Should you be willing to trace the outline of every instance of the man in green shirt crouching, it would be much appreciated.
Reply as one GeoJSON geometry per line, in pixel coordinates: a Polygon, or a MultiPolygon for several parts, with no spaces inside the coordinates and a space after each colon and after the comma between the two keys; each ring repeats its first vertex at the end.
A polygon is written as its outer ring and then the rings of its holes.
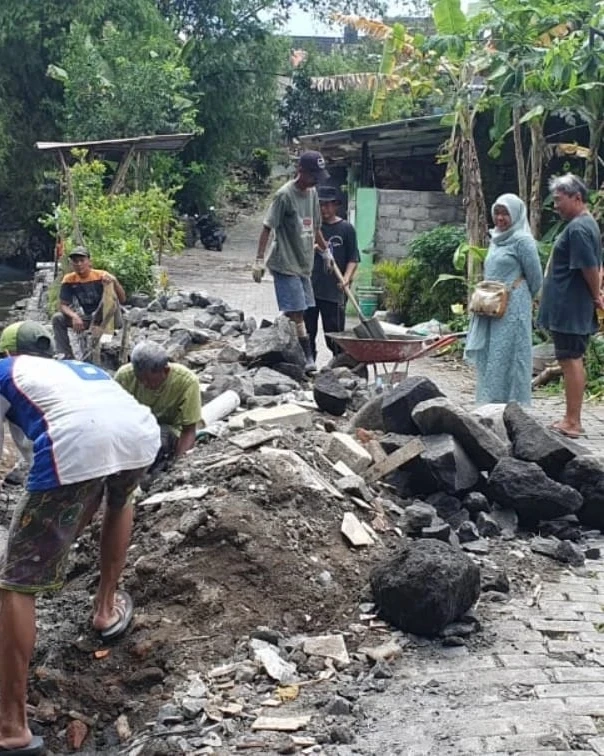
{"type": "Polygon", "coordinates": [[[194,447],[197,425],[201,420],[201,398],[198,378],[193,372],[181,364],[169,362],[168,354],[163,347],[151,341],[145,341],[136,345],[132,351],[130,364],[120,367],[114,379],[140,403],[150,408],[160,426],[162,447],[157,462],[167,458],[181,456],[194,447]]]}

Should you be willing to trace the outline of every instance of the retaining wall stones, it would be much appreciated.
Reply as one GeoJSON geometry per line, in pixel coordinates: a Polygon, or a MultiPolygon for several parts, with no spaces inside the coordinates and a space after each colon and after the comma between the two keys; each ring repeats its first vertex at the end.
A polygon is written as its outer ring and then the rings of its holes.
{"type": "Polygon", "coordinates": [[[385,258],[406,257],[409,242],[420,233],[445,224],[463,224],[465,220],[461,198],[440,192],[422,192],[406,190],[378,190],[378,202],[375,247],[385,258]]]}

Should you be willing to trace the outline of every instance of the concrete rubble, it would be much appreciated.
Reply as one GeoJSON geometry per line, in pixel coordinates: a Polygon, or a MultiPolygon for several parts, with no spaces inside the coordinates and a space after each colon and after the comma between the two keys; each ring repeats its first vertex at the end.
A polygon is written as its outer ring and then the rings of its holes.
{"type": "MultiPolygon", "coordinates": [[[[380,394],[348,368],[325,369],[312,384],[303,374],[304,359],[288,320],[281,318],[263,328],[227,303],[203,292],[179,292],[147,300],[141,295],[128,314],[131,344],[146,337],[158,341],[198,374],[204,404],[230,390],[238,395],[240,406],[212,426],[192,452],[154,480],[137,498],[138,517],[124,582],[135,599],[137,615],[129,637],[93,663],[107,666],[115,682],[100,720],[91,694],[80,685],[82,716],[65,719],[76,708],[65,691],[74,666],[61,672],[56,653],[56,605],[41,603],[35,704],[60,753],[68,723],[71,748],[136,756],[144,754],[307,753],[348,756],[363,718],[363,697],[387,690],[397,658],[430,645],[453,652],[479,642],[488,631],[489,607],[508,600],[509,593],[527,585],[527,565],[559,564],[576,569],[600,553],[587,545],[588,528],[603,527],[604,465],[579,447],[556,437],[516,404],[470,414],[446,396],[446,387],[415,376],[380,394]]],[[[59,625],[87,675],[96,648],[81,629],[94,563],[87,534],[71,555],[69,607],[59,625]]],[[[103,348],[104,365],[115,370],[121,344],[119,335],[103,348]]],[[[0,498],[7,512],[16,505],[16,493],[2,489],[0,498]]],[[[0,540],[9,520],[0,520],[0,540]]]]}

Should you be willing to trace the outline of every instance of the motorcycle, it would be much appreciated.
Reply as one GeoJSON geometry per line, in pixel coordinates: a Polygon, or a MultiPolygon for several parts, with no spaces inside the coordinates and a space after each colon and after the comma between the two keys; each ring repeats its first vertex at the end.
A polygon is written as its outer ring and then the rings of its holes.
{"type": "Polygon", "coordinates": [[[212,205],[206,213],[198,217],[196,224],[201,242],[205,248],[209,250],[222,251],[223,244],[226,239],[226,232],[224,227],[216,217],[215,213],[215,209],[212,205]]]}

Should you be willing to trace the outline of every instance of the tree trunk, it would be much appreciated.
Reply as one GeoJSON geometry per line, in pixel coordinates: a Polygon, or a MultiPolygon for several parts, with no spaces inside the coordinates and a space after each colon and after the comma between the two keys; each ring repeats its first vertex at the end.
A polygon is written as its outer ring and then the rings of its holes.
{"type": "Polygon", "coordinates": [[[604,132],[604,121],[597,121],[589,124],[589,144],[590,156],[586,164],[584,179],[588,188],[598,188],[599,184],[598,173],[598,159],[600,146],[604,132]]]}
{"type": "Polygon", "coordinates": [[[518,188],[518,194],[528,208],[528,184],[526,166],[522,138],[522,126],[520,122],[521,114],[519,107],[513,107],[513,131],[515,154],[517,166],[518,188]]]}
{"type": "Polygon", "coordinates": [[[544,121],[540,119],[535,119],[530,123],[531,145],[530,155],[531,165],[531,180],[530,203],[530,211],[529,215],[531,231],[536,240],[540,238],[540,232],[542,209],[541,189],[544,159],[544,153],[545,141],[543,135],[543,125],[544,121]]]}
{"type": "MultiPolygon", "coordinates": [[[[462,175],[463,201],[466,212],[466,227],[469,246],[485,247],[487,242],[487,216],[479,160],[473,132],[473,115],[468,109],[460,115],[461,131],[462,175]]],[[[480,266],[470,252],[467,258],[467,269],[468,287],[469,293],[480,272],[480,266]]]]}

